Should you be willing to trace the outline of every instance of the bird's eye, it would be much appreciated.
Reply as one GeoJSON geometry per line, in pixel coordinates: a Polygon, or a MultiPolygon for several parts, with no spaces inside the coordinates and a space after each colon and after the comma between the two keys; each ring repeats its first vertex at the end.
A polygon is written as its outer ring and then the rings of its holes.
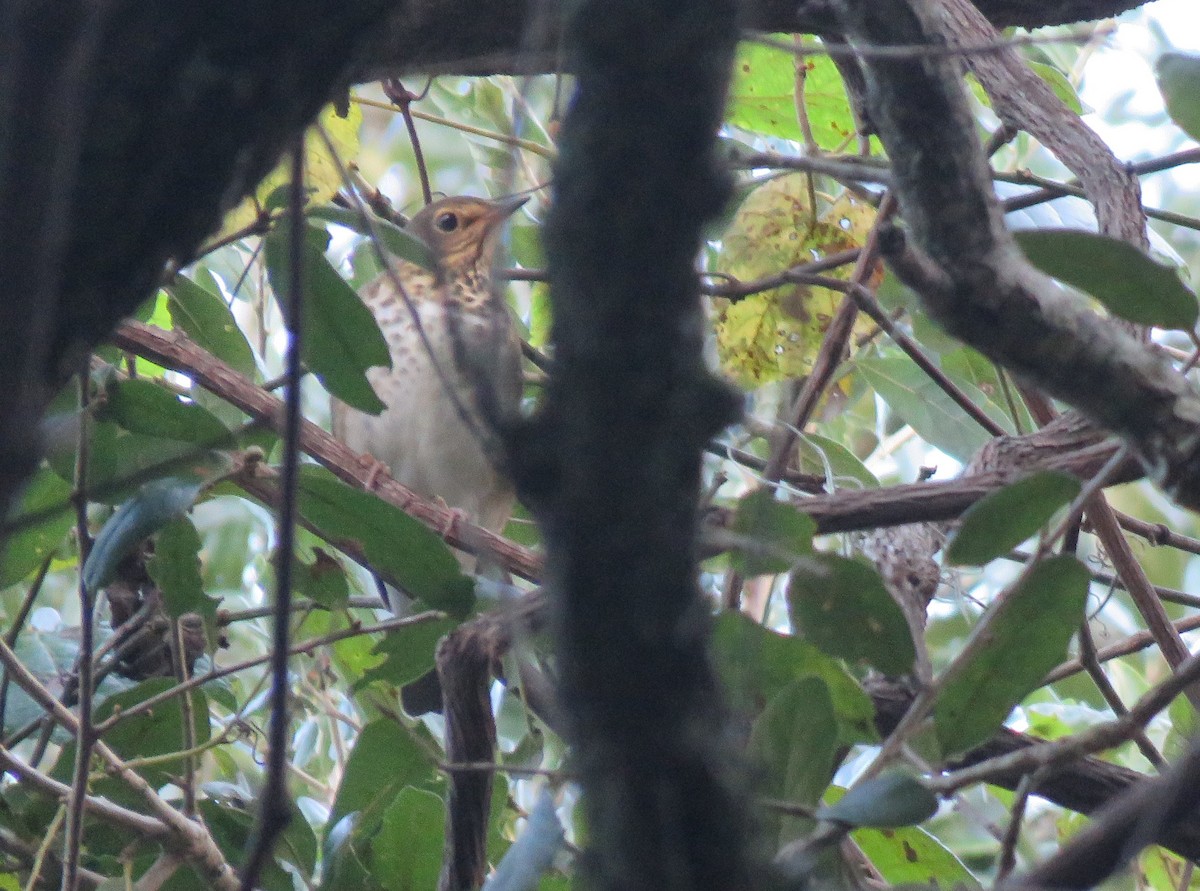
{"type": "Polygon", "coordinates": [[[435,223],[438,229],[444,232],[452,232],[458,228],[459,224],[459,220],[457,215],[448,211],[437,216],[435,223]]]}

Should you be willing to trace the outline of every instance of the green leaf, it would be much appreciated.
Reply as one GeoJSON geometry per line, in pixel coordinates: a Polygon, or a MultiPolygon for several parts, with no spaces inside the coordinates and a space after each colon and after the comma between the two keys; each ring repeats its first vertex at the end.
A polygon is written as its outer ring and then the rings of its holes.
{"type": "Polygon", "coordinates": [[[233,438],[229,430],[213,414],[194,402],[185,401],[160,383],[144,379],[114,381],[107,387],[104,417],[117,423],[124,429],[133,433],[192,443],[207,448],[228,447],[233,445],[233,438]]]}
{"type": "MultiPolygon", "coordinates": [[[[184,734],[184,714],[179,697],[173,697],[146,711],[121,719],[103,735],[105,743],[124,759],[158,757],[180,752],[188,748],[189,741],[184,734]]],[[[99,723],[175,686],[175,678],[152,678],[107,698],[95,709],[95,721],[99,723]]],[[[201,691],[190,691],[193,732],[196,746],[209,741],[210,727],[207,699],[201,691]]],[[[163,760],[137,770],[155,788],[172,782],[184,763],[182,757],[163,760]]],[[[98,794],[106,794],[125,785],[119,780],[106,778],[98,794]]],[[[71,744],[71,757],[60,757],[59,763],[69,773],[75,747],[71,744]]],[[[125,794],[138,801],[139,795],[129,790],[125,794]]]]}
{"type": "Polygon", "coordinates": [[[70,502],[72,486],[48,469],[42,469],[35,474],[26,486],[19,503],[10,514],[9,523],[20,527],[19,531],[8,536],[0,560],[0,590],[18,582],[43,563],[49,555],[59,548],[75,521],[74,511],[70,502]]]}
{"type": "Polygon", "coordinates": [[[1014,233],[1016,240],[1030,261],[1045,273],[1094,297],[1115,315],[1138,324],[1185,330],[1191,330],[1195,325],[1200,311],[1195,294],[1185,285],[1174,267],[1158,261],[1131,244],[1094,233],[1067,229],[1040,229],[1014,233]]]}
{"type": "MultiPolygon", "coordinates": [[[[60,689],[62,680],[75,672],[79,655],[78,639],[60,629],[44,632],[28,622],[16,640],[14,647],[17,658],[44,685],[54,690],[60,689]]],[[[31,721],[44,716],[44,709],[16,684],[9,684],[4,719],[6,733],[25,726],[31,721]]],[[[117,693],[131,686],[129,681],[110,673],[103,678],[97,691],[97,699],[117,693]]],[[[72,738],[60,729],[55,729],[55,743],[63,743],[72,738]]],[[[106,636],[102,625],[99,636],[102,641],[106,636]]]]}
{"type": "Polygon", "coordinates": [[[375,645],[373,653],[387,657],[384,662],[367,670],[353,685],[356,690],[378,679],[399,687],[412,682],[434,667],[435,650],[440,640],[458,625],[453,618],[404,626],[391,630],[375,645]]]}
{"type": "Polygon", "coordinates": [[[903,827],[894,829],[861,829],[853,832],[851,836],[890,887],[925,888],[935,887],[967,891],[979,891],[981,884],[964,864],[932,835],[918,827],[903,827]]]}
{"type": "Polygon", "coordinates": [[[328,470],[311,464],[301,467],[298,495],[300,515],[313,525],[322,537],[334,544],[350,541],[358,544],[374,568],[408,594],[434,608],[461,615],[470,609],[474,596],[473,582],[462,574],[458,563],[442,540],[417,520],[371,494],[354,489],[336,479],[328,470]]]}
{"type": "MultiPolygon", "coordinates": [[[[129,498],[146,479],[177,472],[202,475],[213,475],[228,467],[228,457],[218,452],[206,452],[189,443],[132,433],[111,421],[88,418],[89,440],[87,494],[90,501],[113,504],[129,498]]],[[[46,422],[47,460],[52,470],[66,481],[71,482],[74,478],[80,416],[76,413],[50,417],[46,422]]]]}
{"type": "Polygon", "coordinates": [[[803,560],[792,572],[788,590],[790,612],[796,633],[811,642],[825,653],[851,662],[866,661],[888,676],[899,676],[911,671],[916,656],[910,629],[900,608],[887,591],[877,571],[865,561],[828,554],[816,554],[803,560]]]}
{"type": "Polygon", "coordinates": [[[803,139],[798,119],[795,101],[796,81],[793,56],[780,49],[743,41],[739,46],[735,62],[726,115],[728,123],[752,132],[799,141],[803,139]]]}
{"type": "Polygon", "coordinates": [[[814,434],[805,434],[797,441],[797,461],[801,472],[824,476],[838,488],[846,487],[848,480],[864,488],[879,488],[879,481],[857,456],[843,445],[826,437],[814,434]]]}
{"type": "Polygon", "coordinates": [[[406,230],[383,218],[372,214],[369,223],[360,211],[330,204],[312,208],[308,213],[309,217],[343,226],[367,237],[377,236],[383,247],[388,253],[429,270],[435,270],[435,263],[429,248],[423,241],[406,230]]]}
{"type": "MultiPolygon", "coordinates": [[[[859,247],[869,234],[876,213],[873,206],[846,193],[834,201],[814,205],[810,179],[804,174],[794,173],[764,181],[749,193],[720,237],[719,270],[745,283],[809,261],[814,256],[859,247]]],[[[844,296],[827,288],[790,284],[730,301],[719,301],[715,322],[717,353],[722,369],[746,388],[811,372],[821,344],[844,296]]],[[[865,318],[856,323],[855,334],[866,334],[873,324],[865,318]]]]}
{"type": "Polygon", "coordinates": [[[937,797],[915,777],[900,771],[891,771],[858,784],[850,789],[834,804],[820,808],[816,814],[819,819],[839,822],[855,827],[895,828],[920,823],[931,817],[938,809],[937,797]]]}
{"type": "Polygon", "coordinates": [[[445,806],[441,798],[433,793],[412,788],[403,788],[384,812],[379,832],[371,841],[371,853],[374,863],[373,876],[389,891],[426,891],[437,887],[441,868],[444,840],[445,806]]]}
{"type": "Polygon", "coordinates": [[[202,484],[190,478],[169,477],[146,483],[108,519],[97,537],[83,569],[83,582],[91,592],[96,592],[111,580],[119,562],[144,539],[190,508],[203,488],[202,484]]]}
{"type": "MultiPolygon", "coordinates": [[[[509,807],[511,783],[501,772],[493,777],[492,793],[489,811],[488,829],[486,843],[488,859],[494,863],[501,859],[512,843],[508,831],[514,823],[514,815],[509,807]]],[[[536,764],[541,764],[540,757],[536,764]]]]}
{"type": "Polygon", "coordinates": [[[797,558],[812,553],[812,537],[816,530],[816,522],[789,504],[775,500],[771,491],[764,489],[756,489],[739,500],[731,531],[753,541],[750,545],[731,554],[731,563],[736,570],[747,576],[784,572],[792,566],[797,558]]]}
{"type": "Polygon", "coordinates": [[[1026,59],[1025,64],[1039,76],[1051,89],[1060,100],[1077,115],[1084,115],[1084,109],[1076,90],[1066,75],[1056,67],[1047,64],[1026,59]]]}
{"type": "Polygon", "coordinates": [[[1047,523],[1058,509],[1071,502],[1081,491],[1081,483],[1073,476],[1062,471],[1043,470],[991,493],[970,507],[964,514],[960,525],[946,549],[946,559],[954,565],[982,565],[1007,553],[1034,534],[1047,523]]]}
{"type": "MultiPolygon", "coordinates": [[[[751,729],[748,752],[762,770],[762,792],[766,797],[803,805],[816,806],[832,778],[838,737],[832,702],[826,685],[817,678],[806,678],[789,684],[771,699],[751,729]]],[[[789,815],[771,815],[768,830],[777,835],[779,844],[785,844],[811,829],[812,821],[789,815]]]]}
{"type": "MultiPolygon", "coordinates": [[[[340,100],[324,107],[317,115],[313,126],[304,134],[303,175],[304,199],[306,203],[323,203],[331,200],[344,183],[346,174],[344,163],[338,159],[358,158],[360,146],[359,133],[362,123],[362,107],[358,104],[340,100]]],[[[226,215],[218,235],[222,237],[234,234],[257,220],[261,209],[271,210],[286,207],[291,177],[291,158],[282,160],[259,181],[252,195],[248,195],[226,215]]]]}
{"type": "Polygon", "coordinates": [[[344,773],[326,827],[331,828],[347,814],[364,810],[380,802],[390,802],[407,786],[426,787],[435,776],[430,756],[403,727],[388,719],[377,719],[363,728],[347,761],[344,773]]]}
{"type": "Polygon", "coordinates": [[[182,275],[177,276],[166,288],[169,295],[169,307],[172,321],[200,346],[239,372],[252,380],[257,378],[257,367],[252,350],[210,274],[207,278],[212,286],[208,287],[182,275]]]}
{"type": "Polygon", "coordinates": [[[148,563],[147,571],[160,589],[167,614],[176,619],[186,613],[197,613],[203,618],[211,641],[216,631],[216,614],[218,601],[204,594],[199,554],[201,547],[200,537],[190,519],[185,516],[176,516],[164,525],[156,537],[154,555],[148,563]]]}
{"type": "MultiPolygon", "coordinates": [[[[857,361],[856,367],[861,378],[907,423],[927,442],[963,462],[992,437],[956,403],[908,357],[894,355],[857,361]]],[[[983,393],[973,386],[963,383],[960,388],[970,400],[1010,432],[1015,432],[1009,419],[991,403],[983,393]]]]}
{"type": "MultiPolygon", "coordinates": [[[[995,363],[975,350],[955,342],[952,349],[940,351],[939,364],[944,374],[957,386],[969,385],[980,391],[986,399],[985,408],[991,416],[995,407],[995,416],[1006,417],[1005,429],[1033,430],[1037,426],[1027,408],[1018,396],[1014,386],[1010,384],[1011,404],[1006,397],[999,370],[995,363]]],[[[918,327],[917,318],[910,316],[915,332],[918,327]]],[[[923,324],[930,327],[935,324],[926,319],[923,324]]]]}
{"type": "Polygon", "coordinates": [[[1085,567],[1071,555],[1057,555],[1044,560],[1025,573],[1015,586],[1007,589],[977,627],[976,636],[985,635],[986,642],[966,664],[959,658],[948,670],[934,708],[935,730],[944,755],[951,756],[984,742],[1002,724],[1014,706],[1038,686],[1047,672],[1065,658],[1069,641],[1083,618],[1090,577],[1085,567]]]}
{"type": "MultiPolygon", "coordinates": [[[[809,57],[800,59],[785,50],[751,42],[743,42],[738,48],[729,95],[727,121],[733,125],[749,131],[800,142],[804,137],[796,110],[797,65],[804,66],[805,72],[803,99],[805,112],[813,135],[819,145],[827,149],[838,148],[854,131],[853,117],[841,77],[832,61],[826,57],[809,57]]],[[[781,40],[792,40],[791,34],[774,35],[781,40]]]]}
{"type": "MultiPolygon", "coordinates": [[[[290,876],[281,866],[276,858],[292,863],[303,876],[310,874],[315,864],[316,840],[314,833],[295,803],[289,801],[287,805],[291,817],[273,854],[264,865],[258,884],[265,891],[292,891],[293,887],[290,876]]],[[[197,804],[198,809],[219,848],[235,868],[245,865],[246,839],[251,835],[254,825],[254,814],[239,802],[204,797],[197,804]]]]}
{"type": "Polygon", "coordinates": [[[1200,55],[1175,52],[1162,53],[1156,63],[1155,69],[1161,91],[1166,102],[1167,109],[1173,121],[1193,139],[1200,140],[1200,55]]]}
{"type": "Polygon", "coordinates": [[[724,612],[716,618],[713,636],[713,649],[721,675],[735,707],[751,715],[759,713],[769,700],[794,681],[814,677],[824,682],[833,704],[840,744],[845,745],[876,742],[878,738],[874,725],[875,708],[871,699],[838,660],[826,655],[808,642],[770,630],[739,612],[724,612]]]}
{"type": "Polygon", "coordinates": [[[314,560],[307,564],[297,557],[293,558],[293,586],[298,593],[330,609],[341,607],[347,602],[349,595],[349,585],[344,571],[337,559],[319,547],[314,549],[314,560]]]}
{"type": "MultiPolygon", "coordinates": [[[[378,366],[391,368],[390,351],[371,312],[328,260],[325,253],[330,237],[326,229],[305,226],[303,249],[304,310],[302,352],[304,362],[331,394],[352,407],[377,415],[386,407],[375,393],[366,375],[367,369],[378,366]]],[[[269,280],[281,306],[286,310],[290,285],[290,225],[284,223],[266,237],[264,250],[269,280]]]]}
{"type": "MultiPolygon", "coordinates": [[[[320,891],[376,891],[381,887],[378,882],[373,880],[364,861],[363,852],[369,845],[369,836],[364,830],[363,825],[366,821],[361,814],[355,813],[335,823],[330,823],[326,830],[322,862],[320,891]]],[[[377,827],[371,825],[370,829],[373,833],[377,827]]]]}

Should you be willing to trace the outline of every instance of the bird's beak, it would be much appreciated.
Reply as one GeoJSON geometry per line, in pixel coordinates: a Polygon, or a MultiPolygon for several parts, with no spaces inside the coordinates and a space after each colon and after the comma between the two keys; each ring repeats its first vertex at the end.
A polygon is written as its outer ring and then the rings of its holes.
{"type": "Polygon", "coordinates": [[[518,195],[494,200],[490,202],[493,209],[493,218],[495,222],[499,222],[507,218],[528,202],[530,195],[518,195]]]}

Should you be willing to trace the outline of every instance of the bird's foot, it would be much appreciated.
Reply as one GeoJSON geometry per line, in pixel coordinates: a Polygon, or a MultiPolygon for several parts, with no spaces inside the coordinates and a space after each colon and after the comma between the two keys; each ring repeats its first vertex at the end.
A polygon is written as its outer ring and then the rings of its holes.
{"type": "Polygon", "coordinates": [[[380,474],[390,474],[390,469],[388,465],[373,456],[368,454],[363,454],[363,460],[368,470],[367,476],[363,483],[363,489],[369,492],[373,492],[380,474]]]}
{"type": "Polygon", "coordinates": [[[451,538],[455,540],[462,540],[462,534],[461,525],[472,523],[472,517],[468,512],[460,508],[450,506],[441,496],[435,499],[437,504],[445,510],[447,514],[440,526],[439,531],[443,538],[451,538]]]}

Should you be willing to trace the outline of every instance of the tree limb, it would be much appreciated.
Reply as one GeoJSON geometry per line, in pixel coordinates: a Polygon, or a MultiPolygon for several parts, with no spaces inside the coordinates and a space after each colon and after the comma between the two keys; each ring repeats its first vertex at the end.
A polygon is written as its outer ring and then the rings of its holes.
{"type": "MultiPolygon", "coordinates": [[[[371,80],[407,72],[469,74],[528,73],[558,70],[564,63],[559,51],[562,11],[568,4],[543,0],[513,0],[501,4],[490,0],[427,0],[403,4],[385,26],[374,30],[359,59],[358,79],[371,80]]],[[[1011,26],[1034,27],[1106,18],[1142,4],[1142,0],[981,0],[976,4],[997,29],[1011,26]]],[[[743,27],[765,32],[825,33],[837,30],[837,20],[825,0],[798,3],[794,0],[748,0],[743,5],[743,27]]]]}
{"type": "MultiPolygon", "coordinates": [[[[373,491],[442,535],[451,546],[473,552],[478,548],[485,548],[489,556],[514,574],[535,579],[540,576],[540,559],[528,549],[456,517],[447,507],[419,496],[313,423],[304,420],[301,425],[301,447],[345,482],[363,489],[370,480],[373,491]]],[[[169,332],[132,320],[121,323],[111,339],[119,347],[168,368],[186,373],[201,386],[250,415],[274,427],[282,416],[283,404],[281,400],[202,349],[180,332],[169,332]]],[[[270,499],[270,492],[259,490],[255,493],[270,499]]]]}
{"type": "MultiPolygon", "coordinates": [[[[929,313],[957,337],[1123,436],[1134,447],[1151,475],[1184,506],[1200,507],[1200,395],[1163,355],[1061,291],[1024,259],[1004,224],[1000,208],[990,188],[987,168],[954,63],[942,57],[903,61],[876,59],[863,62],[868,81],[871,118],[894,163],[894,185],[911,238],[894,230],[883,251],[900,278],[921,295],[929,313]]],[[[872,45],[907,44],[933,41],[937,30],[904,0],[867,3],[838,0],[845,27],[855,40],[872,45]]]]}
{"type": "Polygon", "coordinates": [[[513,433],[511,453],[518,493],[538,517],[547,546],[547,585],[554,591],[561,701],[570,743],[581,773],[593,854],[584,862],[596,888],[629,891],[750,888],[745,800],[733,782],[718,685],[707,654],[707,609],[698,592],[695,541],[702,450],[713,434],[737,415],[734,395],[707,373],[702,356],[703,323],[694,264],[704,221],[719,211],[729,192],[713,151],[737,34],[732,0],[591,0],[576,5],[567,43],[579,82],[562,130],[551,211],[544,232],[554,322],[555,367],[538,417],[513,433]]]}

